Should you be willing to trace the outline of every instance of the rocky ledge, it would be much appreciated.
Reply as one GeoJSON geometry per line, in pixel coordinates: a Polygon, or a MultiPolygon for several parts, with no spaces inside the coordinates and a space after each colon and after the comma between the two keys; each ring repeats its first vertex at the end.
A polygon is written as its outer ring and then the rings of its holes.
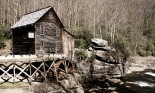
{"type": "Polygon", "coordinates": [[[77,62],[76,63],[76,64],[78,68],[79,73],[88,77],[95,78],[95,79],[98,78],[104,78],[102,77],[106,78],[121,77],[124,75],[126,67],[125,68],[126,61],[123,60],[123,56],[118,54],[117,53],[115,49],[110,46],[109,46],[107,41],[102,39],[95,38],[91,40],[92,46],[87,50],[89,51],[87,51],[90,56],[89,57],[87,61],[77,62]]]}

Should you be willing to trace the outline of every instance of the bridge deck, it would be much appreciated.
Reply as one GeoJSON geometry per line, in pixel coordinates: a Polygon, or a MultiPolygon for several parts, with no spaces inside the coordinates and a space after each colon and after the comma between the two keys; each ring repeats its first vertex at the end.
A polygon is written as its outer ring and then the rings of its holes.
{"type": "Polygon", "coordinates": [[[44,55],[39,55],[41,56],[37,55],[14,55],[0,56],[0,63],[7,62],[21,62],[25,63],[30,62],[36,62],[45,61],[49,61],[55,59],[61,59],[66,57],[62,54],[46,54],[44,55]]]}
{"type": "Polygon", "coordinates": [[[54,64],[58,59],[66,59],[64,55],[62,54],[50,54],[48,55],[16,55],[0,56],[0,83],[9,82],[27,82],[31,82],[39,80],[39,78],[46,80],[47,76],[47,73],[50,71],[55,71],[54,64]]]}

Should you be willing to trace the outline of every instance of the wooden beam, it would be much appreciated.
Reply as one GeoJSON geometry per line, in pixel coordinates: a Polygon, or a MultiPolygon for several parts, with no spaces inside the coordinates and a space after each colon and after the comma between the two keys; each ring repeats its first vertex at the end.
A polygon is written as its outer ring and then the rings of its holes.
{"type": "Polygon", "coordinates": [[[30,60],[32,62],[37,61],[38,62],[43,61],[44,58],[44,61],[47,61],[55,59],[60,59],[64,58],[64,55],[62,54],[52,54],[48,55],[50,54],[45,54],[44,56],[30,55],[21,55],[23,56],[19,55],[14,55],[4,56],[0,56],[0,63],[11,62],[15,62],[13,61],[18,62],[29,63],[30,60]]]}
{"type": "Polygon", "coordinates": [[[15,85],[15,80],[16,78],[15,73],[16,75],[15,69],[15,65],[16,65],[14,60],[13,67],[13,82],[15,85]]]}
{"type": "Polygon", "coordinates": [[[46,64],[45,64],[48,68],[47,72],[49,72],[51,69],[54,73],[54,70],[52,68],[55,62],[53,61],[55,60],[53,60],[51,65],[49,66],[46,64]]]}
{"type": "Polygon", "coordinates": [[[30,82],[30,85],[32,85],[32,64],[30,60],[29,62],[30,74],[30,80],[29,78],[30,82]]]}
{"type": "MultiPolygon", "coordinates": [[[[22,81],[29,78],[30,84],[32,83],[32,77],[34,77],[36,76],[34,75],[38,75],[35,77],[39,77],[37,76],[43,76],[40,78],[44,78],[46,82],[47,72],[49,72],[51,69],[54,73],[55,71],[56,78],[58,74],[57,71],[58,69],[55,68],[54,67],[55,61],[58,59],[63,59],[64,56],[61,54],[49,54],[47,55],[42,56],[32,55],[14,55],[4,56],[0,56],[0,70],[2,73],[0,76],[0,78],[4,80],[4,82],[6,81],[10,81],[14,83],[14,85],[17,81],[15,80],[19,80],[22,81]],[[38,66],[33,65],[32,62],[40,62],[38,66]],[[23,75],[27,77],[25,78],[21,75],[25,74],[23,75]],[[50,63],[46,62],[49,61],[50,61],[50,63]],[[34,70],[32,73],[33,68],[34,70]],[[16,71],[19,70],[19,72],[16,71]],[[12,73],[9,72],[12,71],[12,73]],[[8,65],[5,65],[6,64],[8,65]],[[27,72],[28,71],[30,72],[27,72]]],[[[61,69],[59,69],[59,70],[63,70],[61,69]]],[[[67,65],[66,63],[65,65],[67,65]]]]}
{"type": "Polygon", "coordinates": [[[30,66],[28,64],[27,66],[22,69],[22,68],[16,66],[16,69],[17,67],[19,71],[20,69],[20,73],[17,74],[16,77],[17,78],[23,73],[29,77],[31,76],[24,71],[30,66]]]}
{"type": "Polygon", "coordinates": [[[31,65],[32,67],[36,69],[36,71],[30,76],[34,76],[35,73],[39,71],[41,74],[41,71],[39,70],[43,65],[43,64],[42,62],[38,68],[33,65],[31,65]]]}
{"type": "Polygon", "coordinates": [[[1,78],[6,74],[12,78],[14,77],[10,74],[7,72],[13,67],[10,67],[14,65],[12,65],[5,71],[4,69],[0,68],[0,70],[4,72],[0,77],[1,78]]]}
{"type": "Polygon", "coordinates": [[[46,82],[46,77],[47,73],[45,67],[45,61],[43,59],[43,64],[44,74],[44,78],[46,82]]]}

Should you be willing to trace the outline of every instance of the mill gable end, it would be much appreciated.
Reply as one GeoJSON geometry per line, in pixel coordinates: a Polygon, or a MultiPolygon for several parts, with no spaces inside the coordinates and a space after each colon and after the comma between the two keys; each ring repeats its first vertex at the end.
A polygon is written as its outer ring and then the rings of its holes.
{"type": "Polygon", "coordinates": [[[56,13],[52,7],[47,7],[30,13],[25,15],[14,25],[11,28],[13,36],[12,42],[13,40],[13,47],[12,45],[13,50],[13,54],[63,54],[66,56],[70,56],[70,58],[72,57],[73,53],[74,44],[73,42],[74,38],[72,34],[64,29],[64,27],[56,13]]]}

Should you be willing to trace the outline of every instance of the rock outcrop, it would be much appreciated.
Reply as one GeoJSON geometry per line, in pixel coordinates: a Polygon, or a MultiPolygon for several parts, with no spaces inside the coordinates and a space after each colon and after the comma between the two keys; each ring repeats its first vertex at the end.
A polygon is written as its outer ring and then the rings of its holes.
{"type": "Polygon", "coordinates": [[[106,40],[100,39],[98,39],[96,38],[91,40],[92,45],[93,46],[89,48],[89,52],[91,51],[92,54],[95,54],[93,55],[95,59],[92,59],[92,56],[90,56],[90,60],[87,61],[89,62],[83,62],[85,61],[77,63],[76,62],[78,69],[79,67],[79,72],[87,76],[89,76],[95,78],[104,78],[102,77],[106,78],[119,77],[123,76],[124,72],[124,65],[125,65],[123,61],[123,57],[117,55],[116,50],[112,48],[110,47],[112,46],[108,46],[108,42],[106,40]]]}
{"type": "Polygon", "coordinates": [[[77,74],[72,73],[74,74],[68,74],[64,79],[57,81],[55,79],[47,81],[48,82],[43,83],[35,84],[33,89],[34,93],[84,93],[84,90],[81,84],[79,83],[78,79],[79,78],[75,76],[79,76],[78,72],[77,74]]]}
{"type": "Polygon", "coordinates": [[[117,51],[116,53],[115,49],[111,48],[111,46],[108,46],[108,42],[106,40],[100,39],[94,39],[90,40],[92,41],[93,50],[94,50],[96,58],[95,59],[91,64],[93,65],[90,67],[94,69],[92,70],[94,75],[95,76],[99,76],[97,75],[108,77],[108,78],[111,77],[119,77],[123,76],[124,73],[123,68],[123,58],[117,55],[117,51]],[[97,42],[94,42],[95,41],[97,42]]]}
{"type": "Polygon", "coordinates": [[[66,79],[64,79],[60,81],[59,82],[61,86],[65,89],[67,93],[84,93],[84,90],[78,80],[74,75],[70,74],[68,74],[66,79]]]}
{"type": "Polygon", "coordinates": [[[94,38],[95,39],[91,39],[91,41],[93,45],[101,47],[108,46],[108,42],[107,41],[102,39],[94,38]]]}

